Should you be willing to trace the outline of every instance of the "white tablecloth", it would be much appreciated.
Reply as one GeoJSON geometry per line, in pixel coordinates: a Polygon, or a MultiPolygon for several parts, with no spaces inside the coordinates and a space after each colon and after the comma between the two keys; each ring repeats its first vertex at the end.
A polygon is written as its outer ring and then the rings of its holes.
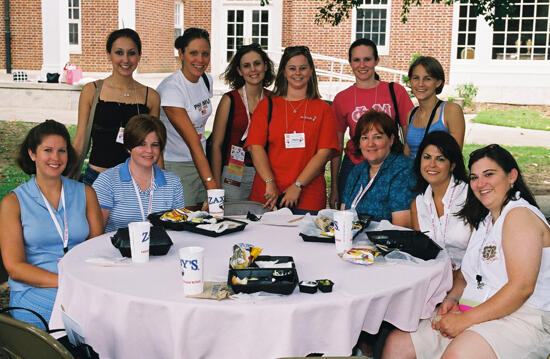
{"type": "Polygon", "coordinates": [[[84,262],[88,258],[120,255],[111,244],[109,234],[89,240],[74,248],[61,260],[59,267],[59,289],[50,324],[52,328],[63,328],[60,312],[62,304],[67,313],[82,326],[87,341],[104,358],[273,358],[285,356],[304,356],[312,352],[320,352],[326,355],[349,355],[361,331],[376,333],[383,319],[406,331],[416,330],[420,318],[429,318],[435,306],[441,301],[452,282],[450,264],[447,256],[420,265],[387,263],[364,266],[345,262],[337,256],[334,244],[303,242],[298,227],[277,227],[251,223],[241,232],[213,238],[186,232],[168,232],[174,243],[166,256],[151,257],[149,263],[122,267],[100,267],[84,262]],[[332,293],[305,294],[296,289],[292,295],[271,297],[247,301],[222,300],[218,301],[186,298],[183,294],[177,249],[186,246],[205,246],[205,280],[227,281],[228,262],[234,243],[247,242],[263,248],[263,255],[293,255],[300,280],[331,279],[335,284],[332,293]]]}

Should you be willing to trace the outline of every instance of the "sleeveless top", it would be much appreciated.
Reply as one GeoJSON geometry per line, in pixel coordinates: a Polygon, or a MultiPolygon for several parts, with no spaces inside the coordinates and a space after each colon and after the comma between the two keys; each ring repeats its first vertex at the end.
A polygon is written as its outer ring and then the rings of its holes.
{"type": "MultiPolygon", "coordinates": [[[[413,125],[414,119],[414,114],[410,119],[409,126],[407,132],[406,141],[409,147],[410,151],[410,157],[414,159],[418,150],[419,146],[423,139],[425,131],[425,127],[420,128],[413,125]]],[[[449,133],[449,131],[446,127],[444,123],[444,110],[446,102],[445,100],[441,105],[441,110],[437,121],[433,122],[432,123],[428,131],[428,133],[435,131],[443,131],[449,133]]]]}
{"type": "MultiPolygon", "coordinates": [[[[58,273],[57,261],[64,256],[62,241],[51,218],[34,177],[27,182],[19,186],[13,190],[17,197],[19,203],[26,262],[30,264],[54,273],[58,273]]],[[[86,239],[89,234],[89,227],[86,215],[86,204],[85,185],[61,176],[65,195],[65,203],[67,207],[67,218],[69,230],[68,248],[69,250],[86,239]]],[[[60,201],[57,210],[52,207],[53,212],[63,231],[65,209],[60,201]]],[[[12,291],[20,291],[33,287],[25,283],[10,279],[9,284],[12,291]]]]}
{"type": "Polygon", "coordinates": [[[99,167],[110,168],[124,162],[129,156],[129,154],[121,143],[116,143],[116,138],[120,128],[125,127],[130,118],[138,114],[149,114],[150,110],[146,105],[148,96],[148,88],[147,86],[145,100],[144,104],[129,104],[110,101],[106,101],[99,99],[95,111],[91,133],[92,144],[89,163],[99,167]]]}
{"type": "MultiPolygon", "coordinates": [[[[462,263],[462,272],[468,285],[476,282],[476,276],[479,270],[484,282],[489,286],[489,298],[501,289],[508,281],[506,266],[506,260],[502,248],[502,232],[504,220],[507,214],[513,209],[519,207],[525,207],[531,211],[536,215],[549,227],[550,227],[541,211],[527,202],[527,201],[521,198],[520,199],[508,202],[502,210],[500,215],[490,229],[486,238],[487,228],[490,225],[492,218],[490,213],[473,233],[471,238],[462,263]]],[[[550,247],[544,247],[542,251],[541,263],[534,292],[525,303],[527,306],[545,311],[550,311],[550,247]]]]}
{"type": "Polygon", "coordinates": [[[417,217],[420,229],[420,231],[426,234],[446,250],[450,256],[454,269],[459,269],[471,235],[470,226],[463,220],[455,215],[459,211],[463,208],[467,196],[468,188],[468,184],[461,181],[456,185],[454,177],[451,174],[451,179],[444,196],[442,199],[444,210],[443,215],[438,218],[433,197],[432,187],[429,184],[424,194],[419,194],[416,198],[417,217]]]}
{"type": "MultiPolygon", "coordinates": [[[[247,111],[242,98],[237,89],[230,91],[234,101],[233,116],[233,120],[231,128],[226,128],[226,131],[230,129],[229,142],[226,154],[222,153],[223,165],[226,166],[231,158],[231,145],[244,147],[244,143],[241,139],[248,126],[248,117],[245,111],[247,111]]],[[[249,151],[245,151],[245,165],[252,166],[252,159],[249,151]]],[[[264,95],[269,97],[271,91],[264,89],[264,95]]],[[[250,118],[252,118],[252,113],[250,113],[250,118]]],[[[225,94],[229,96],[229,92],[225,94]]]]}

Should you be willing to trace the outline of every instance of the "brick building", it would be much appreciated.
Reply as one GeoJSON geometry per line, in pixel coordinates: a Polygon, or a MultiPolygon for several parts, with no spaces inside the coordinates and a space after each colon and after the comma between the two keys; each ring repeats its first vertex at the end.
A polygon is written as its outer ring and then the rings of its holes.
{"type": "MultiPolygon", "coordinates": [[[[68,61],[79,65],[86,72],[110,72],[110,65],[105,54],[105,40],[108,33],[116,28],[129,27],[136,29],[142,38],[143,53],[138,73],[171,72],[179,66],[173,46],[174,36],[190,26],[203,27],[211,33],[212,49],[211,72],[215,75],[222,73],[231,55],[242,43],[259,42],[273,54],[290,45],[308,45],[313,53],[346,59],[348,46],[356,37],[368,37],[378,43],[381,57],[380,66],[406,71],[413,53],[433,56],[441,60],[451,86],[473,81],[481,90],[477,99],[502,102],[549,103],[550,97],[550,20],[548,0],[519,0],[515,16],[491,27],[480,17],[472,16],[470,7],[465,1],[449,6],[426,2],[421,6],[412,8],[406,24],[400,23],[401,1],[381,0],[367,0],[337,27],[313,24],[320,2],[313,0],[271,0],[269,6],[261,7],[258,0],[70,0],[66,1],[52,0],[32,1],[10,0],[11,68],[55,73],[68,61]]],[[[6,44],[3,37],[0,41],[0,69],[6,69],[6,44]]],[[[316,66],[328,69],[329,61],[317,61],[316,66]]],[[[5,22],[1,22],[0,31],[5,32],[5,22]]]]}

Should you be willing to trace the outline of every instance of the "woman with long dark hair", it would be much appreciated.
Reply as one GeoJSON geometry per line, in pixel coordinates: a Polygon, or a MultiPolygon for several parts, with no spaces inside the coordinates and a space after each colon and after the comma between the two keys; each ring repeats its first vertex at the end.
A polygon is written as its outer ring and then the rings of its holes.
{"type": "MultiPolygon", "coordinates": [[[[156,91],[138,82],[132,77],[140,61],[142,52],[142,44],[138,33],[131,29],[125,28],[113,31],[109,34],[106,44],[107,55],[112,65],[112,74],[103,81],[94,114],[91,135],[91,149],[89,163],[85,171],[83,182],[91,186],[100,173],[125,161],[128,157],[128,153],[124,148],[122,139],[124,128],[131,117],[140,114],[149,114],[159,117],[160,97],[156,91]]],[[[75,149],[78,155],[87,150],[83,148],[86,135],[86,130],[95,93],[99,83],[95,81],[85,85],[82,89],[79,101],[78,114],[78,121],[74,144],[75,149]]],[[[78,168],[74,170],[78,172],[82,169],[78,168]]]]}
{"type": "Polygon", "coordinates": [[[501,359],[532,358],[545,358],[548,354],[548,345],[550,341],[550,227],[523,179],[516,161],[510,153],[498,145],[493,144],[472,152],[469,159],[470,181],[466,203],[459,214],[474,227],[458,276],[454,277],[453,286],[439,308],[433,321],[422,320],[416,332],[410,333],[395,331],[390,334],[384,350],[384,358],[497,358],[501,359]]]}

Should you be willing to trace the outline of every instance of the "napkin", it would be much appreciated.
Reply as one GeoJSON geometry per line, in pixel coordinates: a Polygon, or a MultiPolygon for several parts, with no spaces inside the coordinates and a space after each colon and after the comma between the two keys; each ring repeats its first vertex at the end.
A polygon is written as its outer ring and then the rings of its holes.
{"type": "Polygon", "coordinates": [[[87,263],[93,264],[95,265],[107,267],[114,266],[126,266],[131,264],[130,258],[124,257],[96,257],[92,258],[89,258],[84,261],[87,263]]]}

